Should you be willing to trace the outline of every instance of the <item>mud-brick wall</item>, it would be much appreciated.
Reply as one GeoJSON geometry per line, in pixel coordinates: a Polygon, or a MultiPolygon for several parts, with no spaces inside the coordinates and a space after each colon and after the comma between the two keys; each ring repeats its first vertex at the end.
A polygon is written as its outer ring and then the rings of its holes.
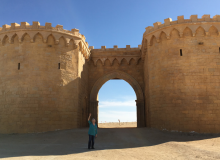
{"type": "Polygon", "coordinates": [[[9,39],[6,37],[0,46],[0,65],[1,63],[0,72],[0,133],[19,133],[40,132],[74,128],[77,127],[77,122],[74,118],[77,117],[78,106],[77,91],[78,86],[77,83],[77,73],[78,63],[77,65],[78,51],[71,40],[68,46],[63,38],[59,38],[59,43],[56,45],[53,36],[48,36],[46,44],[43,40],[42,36],[39,34],[36,35],[32,43],[29,34],[27,34],[22,37],[22,41],[21,43],[16,35],[13,37],[11,43],[9,43],[9,39]],[[18,63],[20,63],[20,69],[18,69],[18,63]],[[60,62],[60,69],[57,67],[60,62]]]}
{"type": "Polygon", "coordinates": [[[151,41],[146,42],[149,44],[147,50],[145,63],[148,63],[148,69],[145,69],[145,74],[149,76],[149,88],[148,86],[149,91],[150,107],[149,105],[151,127],[155,128],[188,132],[190,131],[194,131],[202,133],[220,133],[220,121],[219,117],[220,113],[220,40],[217,29],[214,27],[210,27],[208,34],[202,27],[197,26],[193,26],[197,28],[194,34],[190,28],[185,27],[182,33],[179,34],[178,27],[173,29],[169,35],[160,31],[161,32],[159,37],[152,36],[151,41]]]}

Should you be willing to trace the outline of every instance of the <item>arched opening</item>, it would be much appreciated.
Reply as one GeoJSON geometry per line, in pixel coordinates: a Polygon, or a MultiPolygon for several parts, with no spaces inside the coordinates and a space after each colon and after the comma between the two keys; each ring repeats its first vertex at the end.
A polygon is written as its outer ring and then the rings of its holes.
{"type": "Polygon", "coordinates": [[[98,120],[98,107],[99,103],[98,98],[98,93],[101,87],[108,81],[112,79],[121,79],[127,82],[133,89],[134,90],[137,97],[136,101],[137,111],[137,127],[145,127],[145,112],[144,97],[142,89],[139,84],[133,77],[128,74],[124,72],[118,71],[117,71],[105,75],[98,79],[94,84],[91,90],[90,95],[90,101],[89,110],[92,114],[94,118],[98,120]]]}
{"type": "Polygon", "coordinates": [[[137,117],[136,104],[135,100],[137,99],[136,95],[133,89],[130,84],[129,85],[126,81],[119,79],[111,79],[104,84],[99,91],[98,96],[99,105],[98,106],[98,126],[101,128],[116,128],[133,127],[137,127],[137,117]]]}

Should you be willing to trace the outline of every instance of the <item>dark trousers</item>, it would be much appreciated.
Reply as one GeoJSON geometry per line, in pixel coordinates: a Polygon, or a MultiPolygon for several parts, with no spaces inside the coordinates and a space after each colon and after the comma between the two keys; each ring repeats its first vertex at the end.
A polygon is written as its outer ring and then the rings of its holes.
{"type": "Polygon", "coordinates": [[[91,145],[92,145],[93,148],[94,146],[94,142],[95,136],[91,135],[89,135],[89,139],[88,146],[89,149],[91,145]],[[92,144],[91,144],[91,143],[92,143],[92,144]]]}

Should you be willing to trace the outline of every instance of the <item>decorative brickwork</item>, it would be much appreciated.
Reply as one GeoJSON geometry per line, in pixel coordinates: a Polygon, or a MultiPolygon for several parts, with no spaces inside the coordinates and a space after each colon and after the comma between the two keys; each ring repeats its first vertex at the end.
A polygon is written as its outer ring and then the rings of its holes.
{"type": "Polygon", "coordinates": [[[95,49],[86,42],[84,36],[80,34],[78,29],[64,30],[62,25],[52,26],[50,22],[41,27],[39,21],[29,25],[26,21],[19,24],[4,25],[0,30],[0,61],[1,65],[0,72],[0,133],[19,133],[42,132],[83,127],[87,126],[87,118],[89,111],[98,120],[98,93],[103,84],[111,79],[122,79],[128,82],[133,88],[137,97],[136,103],[137,109],[137,127],[146,127],[187,132],[194,131],[201,133],[220,133],[220,37],[220,16],[216,15],[212,18],[208,15],[204,15],[200,20],[196,15],[192,15],[189,20],[180,15],[177,21],[173,21],[169,18],[165,19],[163,24],[156,22],[153,27],[147,27],[142,40],[142,45],[132,49],[128,44],[125,48],[114,47],[109,49],[104,46],[99,49],[95,49]]]}
{"type": "Polygon", "coordinates": [[[26,22],[22,22],[20,26],[14,23],[10,26],[4,24],[0,34],[0,62],[2,66],[0,69],[0,133],[19,133],[40,132],[56,130],[69,129],[79,127],[86,126],[85,120],[83,121],[81,117],[88,113],[86,98],[88,97],[87,87],[88,81],[88,70],[85,64],[86,60],[90,55],[90,50],[88,44],[78,30],[74,29],[70,31],[63,30],[61,24],[54,28],[48,23],[44,26],[40,26],[38,22],[33,22],[32,27],[26,22]],[[18,69],[18,64],[20,65],[18,69]]]}
{"type": "Polygon", "coordinates": [[[196,15],[192,15],[190,20],[183,19],[183,16],[178,17],[178,20],[173,22],[169,19],[165,19],[165,24],[155,23],[153,27],[147,27],[143,37],[142,52],[142,56],[145,56],[145,95],[145,101],[147,102],[148,110],[148,124],[150,127],[162,129],[181,131],[187,132],[192,131],[203,133],[219,133],[220,131],[220,104],[220,40],[219,36],[220,26],[219,15],[212,18],[208,15],[204,15],[202,19],[198,19],[196,15]]]}

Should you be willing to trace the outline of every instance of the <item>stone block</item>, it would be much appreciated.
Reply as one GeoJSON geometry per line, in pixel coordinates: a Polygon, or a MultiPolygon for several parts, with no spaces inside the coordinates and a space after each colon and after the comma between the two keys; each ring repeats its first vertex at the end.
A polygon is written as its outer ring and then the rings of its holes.
{"type": "Polygon", "coordinates": [[[89,46],[90,51],[91,50],[94,49],[94,46],[89,46]]]}
{"type": "Polygon", "coordinates": [[[216,16],[212,17],[218,21],[220,21],[220,15],[214,15],[216,16]]]}
{"type": "Polygon", "coordinates": [[[220,129],[216,124],[220,124],[219,118],[220,110],[220,89],[220,72],[219,49],[218,44],[220,44],[217,24],[220,19],[218,15],[214,16],[210,21],[210,15],[204,15],[199,21],[196,15],[192,15],[189,21],[180,15],[173,23],[171,19],[166,19],[164,25],[159,22],[154,23],[154,27],[147,27],[143,39],[143,44],[138,46],[138,48],[130,48],[130,44],[123,48],[115,47],[106,49],[106,46],[102,46],[101,49],[95,49],[85,41],[85,36],[79,34],[79,30],[73,28],[71,31],[63,30],[63,26],[59,25],[52,29],[51,23],[46,23],[45,26],[40,26],[39,22],[33,22],[32,27],[26,22],[22,22],[20,27],[15,23],[3,26],[3,33],[1,30],[1,40],[0,51],[2,54],[0,60],[3,64],[0,69],[1,78],[0,91],[0,133],[7,132],[27,133],[34,130],[35,132],[54,130],[58,128],[63,129],[86,127],[89,107],[93,108],[92,113],[94,117],[98,117],[98,102],[97,95],[99,90],[104,83],[111,79],[123,79],[131,85],[135,91],[137,98],[136,102],[138,127],[145,126],[145,123],[153,128],[184,131],[192,131],[201,132],[201,128],[206,128],[203,130],[212,133],[220,129]],[[18,36],[14,39],[13,32],[9,29],[15,29],[18,36]],[[20,70],[18,70],[18,63],[22,64],[20,70]],[[182,49],[183,56],[180,56],[180,49],[182,49]],[[214,28],[208,29],[214,25],[217,29],[214,28]],[[203,45],[198,45],[199,42],[203,42],[203,45]],[[70,43],[71,37],[74,42],[70,43]],[[39,32],[42,35],[35,35],[39,32]],[[79,47],[75,46],[80,43],[79,47]],[[158,38],[151,38],[154,36],[158,38]]]}
{"type": "Polygon", "coordinates": [[[79,29],[73,28],[75,29],[71,29],[71,33],[72,31],[74,35],[78,35],[79,33],[79,29]]]}
{"type": "Polygon", "coordinates": [[[106,46],[101,46],[101,49],[106,49],[106,46]]]}
{"type": "Polygon", "coordinates": [[[198,20],[198,15],[191,15],[190,18],[192,22],[197,22],[198,20]]]}
{"type": "Polygon", "coordinates": [[[45,29],[52,29],[52,24],[47,22],[45,24],[45,29]]]}
{"type": "Polygon", "coordinates": [[[56,28],[59,30],[63,30],[63,25],[58,25],[60,24],[56,25],[56,28]]]}
{"type": "Polygon", "coordinates": [[[211,19],[210,20],[210,15],[206,15],[208,14],[202,16],[202,17],[205,21],[209,22],[211,19]]]}
{"type": "Polygon", "coordinates": [[[32,28],[34,29],[38,29],[40,25],[40,23],[36,21],[33,21],[32,28]]]}
{"type": "Polygon", "coordinates": [[[161,26],[161,22],[156,22],[152,25],[154,25],[154,29],[158,29],[159,27],[160,24],[161,26]]]}
{"type": "Polygon", "coordinates": [[[182,16],[179,16],[177,17],[178,21],[177,19],[178,23],[184,23],[185,22],[183,14],[182,16]]]}
{"type": "Polygon", "coordinates": [[[20,28],[23,29],[24,29],[28,26],[30,26],[30,24],[26,22],[21,22],[21,24],[20,28]]]}
{"type": "Polygon", "coordinates": [[[16,23],[11,23],[11,29],[15,29],[17,27],[21,25],[17,23],[16,23]]]}
{"type": "Polygon", "coordinates": [[[169,24],[173,21],[172,20],[171,18],[166,18],[168,19],[164,19],[164,25],[166,26],[171,25],[169,24]]]}
{"type": "Polygon", "coordinates": [[[5,31],[11,27],[12,26],[6,24],[2,26],[2,31],[5,31]]]}

